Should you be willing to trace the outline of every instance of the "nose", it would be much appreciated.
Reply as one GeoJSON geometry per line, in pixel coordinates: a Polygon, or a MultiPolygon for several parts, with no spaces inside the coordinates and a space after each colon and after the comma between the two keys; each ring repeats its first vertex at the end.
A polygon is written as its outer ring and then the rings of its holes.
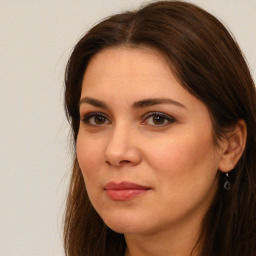
{"type": "Polygon", "coordinates": [[[118,167],[127,166],[127,165],[132,166],[139,164],[141,161],[141,153],[138,146],[138,139],[136,135],[136,132],[132,131],[132,128],[128,127],[120,126],[114,128],[108,141],[105,151],[105,163],[110,166],[118,167]]]}

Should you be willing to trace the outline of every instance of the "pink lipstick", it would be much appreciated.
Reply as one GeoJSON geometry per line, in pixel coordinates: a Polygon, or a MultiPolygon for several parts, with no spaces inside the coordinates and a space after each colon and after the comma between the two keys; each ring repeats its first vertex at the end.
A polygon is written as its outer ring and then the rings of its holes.
{"type": "Polygon", "coordinates": [[[147,192],[151,188],[140,185],[134,183],[126,182],[117,183],[113,182],[110,182],[105,185],[104,189],[109,198],[116,201],[123,201],[130,200],[134,198],[147,192]]]}

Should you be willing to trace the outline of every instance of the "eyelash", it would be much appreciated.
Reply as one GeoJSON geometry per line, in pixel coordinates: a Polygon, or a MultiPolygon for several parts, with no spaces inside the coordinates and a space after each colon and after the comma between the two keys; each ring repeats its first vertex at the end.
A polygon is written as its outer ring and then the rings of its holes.
{"type": "Polygon", "coordinates": [[[164,118],[165,122],[164,124],[148,124],[154,126],[158,126],[162,127],[167,125],[176,121],[174,118],[168,115],[161,112],[151,112],[147,113],[144,117],[144,120],[142,124],[145,124],[145,120],[149,120],[147,119],[157,117],[164,118]]]}
{"type": "MultiPolygon", "coordinates": [[[[86,115],[85,116],[85,117],[81,119],[81,121],[88,125],[93,126],[100,126],[104,124],[91,124],[90,121],[91,118],[101,117],[104,118],[104,119],[109,121],[109,122],[107,123],[111,123],[109,120],[109,118],[107,116],[100,112],[92,112],[86,115]]],[[[95,122],[95,119],[94,120],[95,122]]]]}
{"type": "MultiPolygon", "coordinates": [[[[92,112],[88,114],[83,118],[80,120],[83,122],[87,125],[92,126],[101,126],[107,124],[111,124],[111,122],[108,117],[104,114],[100,112],[92,112]],[[103,118],[104,121],[107,121],[107,123],[105,122],[101,124],[96,124],[95,122],[95,118],[98,117],[103,118]],[[90,121],[91,118],[94,118],[94,124],[91,124],[90,121]]],[[[143,120],[142,124],[145,125],[147,124],[146,121],[147,120],[151,119],[149,118],[159,117],[164,119],[164,123],[162,124],[148,124],[152,126],[162,127],[175,122],[176,120],[172,117],[161,112],[149,112],[143,116],[143,120]]]]}

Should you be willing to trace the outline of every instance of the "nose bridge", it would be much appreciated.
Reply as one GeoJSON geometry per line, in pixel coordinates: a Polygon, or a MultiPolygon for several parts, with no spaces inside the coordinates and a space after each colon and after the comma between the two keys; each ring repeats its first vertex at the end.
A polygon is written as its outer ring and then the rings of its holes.
{"type": "Polygon", "coordinates": [[[130,126],[125,122],[121,122],[123,123],[116,124],[113,128],[105,149],[105,158],[107,163],[115,166],[119,166],[124,164],[128,164],[128,163],[133,165],[138,163],[140,160],[140,156],[138,148],[136,142],[136,129],[130,126]]]}

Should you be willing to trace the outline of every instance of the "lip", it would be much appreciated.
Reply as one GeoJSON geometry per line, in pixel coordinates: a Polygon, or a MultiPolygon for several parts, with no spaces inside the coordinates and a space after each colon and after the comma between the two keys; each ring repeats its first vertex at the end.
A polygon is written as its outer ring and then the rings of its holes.
{"type": "Polygon", "coordinates": [[[104,189],[106,193],[109,198],[115,201],[125,201],[133,199],[149,191],[152,188],[145,186],[141,185],[125,181],[118,183],[114,182],[110,182],[105,185],[104,188],[104,189]]]}

